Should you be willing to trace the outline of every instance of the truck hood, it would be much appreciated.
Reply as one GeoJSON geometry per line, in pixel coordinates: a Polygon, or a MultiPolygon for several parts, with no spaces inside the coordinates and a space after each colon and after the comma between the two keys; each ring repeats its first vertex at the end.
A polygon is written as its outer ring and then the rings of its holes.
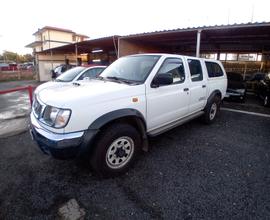
{"type": "Polygon", "coordinates": [[[50,81],[45,83],[44,83],[38,86],[35,90],[35,94],[37,94],[42,90],[50,88],[53,89],[51,88],[63,87],[63,86],[68,84],[64,82],[62,82],[50,81]]]}
{"type": "Polygon", "coordinates": [[[55,83],[43,88],[39,89],[37,96],[43,103],[53,106],[61,108],[70,108],[74,105],[79,105],[86,102],[93,104],[103,102],[109,100],[117,99],[133,95],[138,95],[145,90],[136,89],[137,86],[121,83],[108,81],[96,80],[91,80],[89,81],[84,81],[77,83],[55,83]]]}

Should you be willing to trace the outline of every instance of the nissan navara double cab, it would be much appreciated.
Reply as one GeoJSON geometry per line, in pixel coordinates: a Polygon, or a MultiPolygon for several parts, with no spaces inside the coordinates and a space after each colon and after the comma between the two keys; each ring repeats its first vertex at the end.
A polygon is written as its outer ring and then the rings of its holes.
{"type": "Polygon", "coordinates": [[[197,117],[201,117],[205,123],[209,124],[215,121],[221,102],[225,95],[227,86],[227,78],[222,64],[218,61],[186,56],[167,54],[139,54],[120,58],[113,63],[97,78],[90,81],[83,81],[69,84],[63,87],[44,88],[35,93],[31,116],[30,132],[40,148],[45,153],[61,159],[72,158],[82,158],[87,160],[95,172],[104,176],[115,176],[127,171],[142,149],[148,151],[148,137],[157,135],[197,117]]]}

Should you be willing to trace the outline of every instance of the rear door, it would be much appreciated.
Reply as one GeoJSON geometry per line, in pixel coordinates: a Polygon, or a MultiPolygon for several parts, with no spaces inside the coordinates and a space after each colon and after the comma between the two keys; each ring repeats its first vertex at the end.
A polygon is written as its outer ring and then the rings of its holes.
{"type": "Polygon", "coordinates": [[[203,71],[202,64],[200,59],[192,58],[187,58],[187,62],[189,67],[190,77],[190,83],[189,90],[190,94],[189,105],[189,112],[190,114],[201,110],[204,108],[207,98],[207,81],[206,77],[203,73],[203,71]]]}

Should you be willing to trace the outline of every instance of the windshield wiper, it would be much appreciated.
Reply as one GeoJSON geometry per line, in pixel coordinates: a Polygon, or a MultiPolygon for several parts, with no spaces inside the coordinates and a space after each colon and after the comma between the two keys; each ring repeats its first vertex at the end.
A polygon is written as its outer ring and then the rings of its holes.
{"type": "Polygon", "coordinates": [[[123,82],[127,84],[138,84],[138,82],[131,80],[121,78],[113,76],[110,76],[106,77],[106,79],[113,80],[117,82],[123,82]]]}

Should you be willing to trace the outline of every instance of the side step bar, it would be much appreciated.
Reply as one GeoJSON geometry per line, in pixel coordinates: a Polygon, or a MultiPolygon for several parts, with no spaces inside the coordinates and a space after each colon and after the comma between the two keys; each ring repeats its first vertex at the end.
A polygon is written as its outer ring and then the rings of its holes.
{"type": "Polygon", "coordinates": [[[198,112],[197,112],[185,117],[178,120],[170,123],[158,128],[153,130],[149,132],[148,131],[148,135],[153,137],[172,129],[189,121],[195,118],[199,117],[205,113],[202,111],[198,112]]]}

